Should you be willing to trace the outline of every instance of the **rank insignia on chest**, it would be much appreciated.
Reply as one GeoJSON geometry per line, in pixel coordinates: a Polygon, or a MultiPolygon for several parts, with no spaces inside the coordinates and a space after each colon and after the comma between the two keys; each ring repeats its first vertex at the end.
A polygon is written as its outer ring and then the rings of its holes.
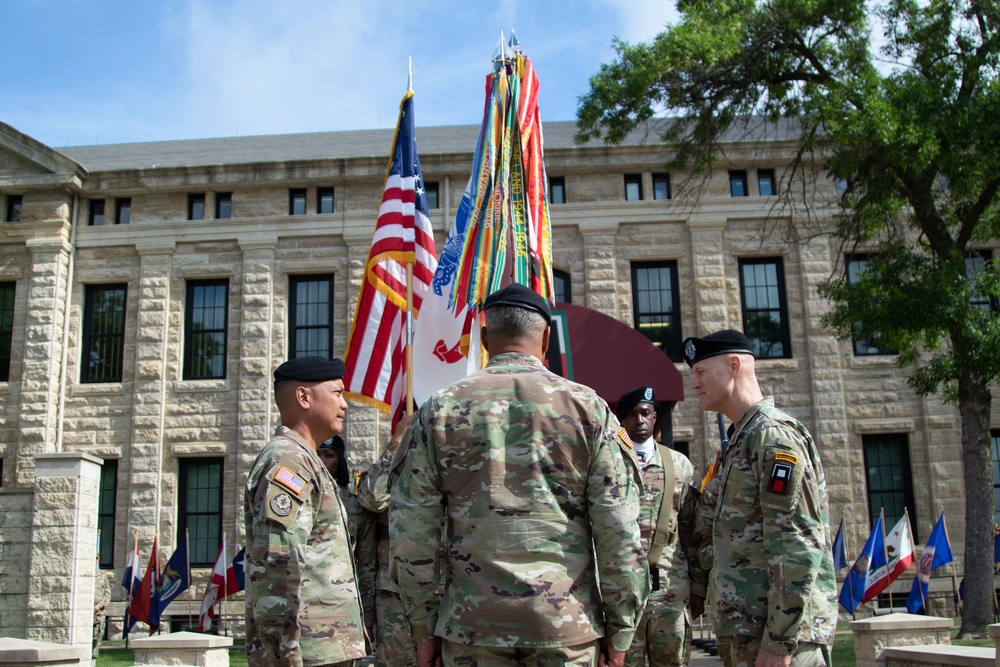
{"type": "Polygon", "coordinates": [[[278,483],[290,490],[296,494],[299,495],[307,482],[287,467],[282,466],[273,477],[274,482],[278,483]]]}
{"type": "Polygon", "coordinates": [[[789,490],[789,485],[792,475],[794,465],[786,462],[779,461],[774,464],[771,474],[767,489],[771,492],[781,494],[787,494],[789,490]]]}

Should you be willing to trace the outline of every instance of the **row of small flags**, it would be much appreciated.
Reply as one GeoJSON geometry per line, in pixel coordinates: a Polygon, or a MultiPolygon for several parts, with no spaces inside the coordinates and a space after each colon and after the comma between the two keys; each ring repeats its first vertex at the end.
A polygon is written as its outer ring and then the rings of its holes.
{"type": "MultiPolygon", "coordinates": [[[[904,511],[904,515],[888,533],[884,529],[884,518],[881,514],[844,581],[839,598],[840,604],[852,615],[858,606],[873,599],[914,564],[914,548],[908,513],[904,511]]],[[[942,512],[932,531],[922,554],[906,605],[909,613],[917,613],[925,604],[931,571],[954,560],[947,535],[944,513],[942,512]]],[[[843,518],[833,543],[834,568],[838,571],[849,566],[844,537],[844,522],[843,518]]]]}
{"type": "MultiPolygon", "coordinates": [[[[123,635],[127,637],[138,620],[149,624],[151,634],[158,630],[161,616],[168,605],[190,586],[191,581],[189,553],[187,547],[187,535],[185,535],[162,570],[158,566],[158,537],[154,537],[152,552],[143,577],[139,577],[140,567],[137,535],[127,561],[125,571],[121,584],[128,594],[123,635]]],[[[199,631],[207,631],[211,626],[211,618],[215,617],[214,606],[218,601],[245,589],[245,572],[244,559],[245,549],[241,549],[227,568],[225,559],[226,547],[224,534],[199,616],[199,631]]]]}

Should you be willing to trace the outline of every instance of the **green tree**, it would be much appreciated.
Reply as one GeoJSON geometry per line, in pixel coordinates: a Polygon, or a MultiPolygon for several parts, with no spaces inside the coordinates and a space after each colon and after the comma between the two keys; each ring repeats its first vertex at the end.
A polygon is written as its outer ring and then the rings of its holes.
{"type": "Polygon", "coordinates": [[[579,100],[579,138],[620,142],[636,125],[657,115],[671,116],[662,137],[673,149],[672,167],[703,171],[712,163],[719,136],[752,119],[793,118],[800,132],[798,158],[781,180],[789,184],[822,163],[825,178],[844,179],[848,185],[830,228],[841,239],[844,250],[878,248],[858,282],[833,277],[822,287],[833,306],[825,321],[842,339],[864,336],[883,349],[899,350],[899,363],[916,367],[910,384],[921,394],[941,391],[945,399],[957,403],[961,419],[966,493],[965,606],[960,636],[982,635],[993,618],[993,516],[981,508],[993,506],[990,442],[991,388],[1000,374],[1000,322],[989,302],[1000,294],[1000,278],[995,263],[984,263],[969,277],[971,250],[1000,237],[1000,87],[997,76],[1000,53],[1000,6],[996,0],[698,0],[678,0],[681,20],[647,43],[616,42],[617,57],[591,78],[591,89],[579,100]]]}

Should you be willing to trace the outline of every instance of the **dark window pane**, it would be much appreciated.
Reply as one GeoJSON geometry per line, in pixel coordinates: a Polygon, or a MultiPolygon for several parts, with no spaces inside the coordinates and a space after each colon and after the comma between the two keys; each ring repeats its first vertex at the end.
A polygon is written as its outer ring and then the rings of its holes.
{"type": "Polygon", "coordinates": [[[185,368],[184,379],[225,378],[228,298],[228,280],[216,281],[190,282],[188,286],[186,314],[185,368]]]}
{"type": "Polygon", "coordinates": [[[232,217],[232,193],[216,193],[216,206],[215,219],[228,219],[232,217]]]}
{"type": "Polygon", "coordinates": [[[88,224],[92,226],[104,225],[105,199],[90,199],[89,206],[89,215],[88,224]]]}
{"type": "Polygon", "coordinates": [[[334,213],[334,187],[322,187],[317,189],[317,214],[330,214],[334,213]]]}
{"type": "Polygon", "coordinates": [[[188,204],[188,220],[203,220],[205,217],[205,195],[202,193],[189,195],[188,204]]]}
{"type": "Polygon", "coordinates": [[[303,188],[299,189],[290,189],[289,194],[289,215],[305,215],[306,211],[306,189],[303,188]]]}
{"type": "Polygon", "coordinates": [[[116,213],[115,220],[116,224],[130,224],[131,218],[131,198],[118,198],[116,201],[116,213]]]}
{"type": "Polygon", "coordinates": [[[571,278],[568,272],[557,270],[553,270],[554,286],[555,298],[557,303],[571,303],[572,296],[571,291],[571,278]]]}
{"type": "Polygon", "coordinates": [[[333,346],[333,276],[328,275],[320,276],[291,276],[290,281],[290,311],[289,316],[290,328],[290,357],[315,356],[331,358],[333,346]]]}
{"type": "Polygon", "coordinates": [[[775,172],[772,170],[758,170],[758,183],[760,196],[771,196],[775,194],[775,172]]]}
{"type": "Polygon", "coordinates": [[[643,199],[642,190],[641,175],[637,174],[626,174],[624,178],[625,182],[625,197],[626,201],[638,201],[643,199]]]}
{"type": "Polygon", "coordinates": [[[747,179],[747,174],[745,170],[729,171],[730,181],[731,197],[741,197],[748,196],[747,179]]]}
{"type": "Polygon", "coordinates": [[[110,459],[104,461],[101,471],[98,504],[98,519],[99,541],[98,547],[99,567],[106,569],[114,569],[114,553],[118,460],[110,459]]]}
{"type": "Polygon", "coordinates": [[[81,383],[119,382],[122,378],[127,290],[127,285],[87,285],[85,293],[81,370],[81,383]]]}
{"type": "Polygon", "coordinates": [[[565,177],[549,177],[549,200],[551,204],[561,204],[566,203],[565,177]]]}
{"type": "Polygon", "coordinates": [[[219,458],[208,458],[204,459],[181,459],[179,468],[178,521],[178,542],[183,538],[186,528],[189,541],[188,545],[192,567],[204,567],[213,565],[221,540],[223,483],[223,460],[219,458]]]}
{"type": "Polygon", "coordinates": [[[671,199],[670,177],[669,174],[653,174],[653,188],[654,200],[667,200],[671,199]]]}
{"type": "Polygon", "coordinates": [[[427,182],[425,185],[425,195],[426,197],[428,210],[439,208],[439,186],[438,182],[427,182]]]}
{"type": "Polygon", "coordinates": [[[740,277],[743,312],[744,332],[754,345],[754,350],[758,358],[787,358],[791,356],[790,340],[788,329],[787,305],[784,292],[784,283],[781,259],[762,259],[760,260],[740,260],[740,277]]]}
{"type": "Polygon", "coordinates": [[[677,270],[676,261],[663,263],[637,264],[632,265],[632,284],[634,320],[634,327],[648,338],[673,361],[681,361],[680,347],[679,294],[677,288],[677,270]]]}
{"type": "Polygon", "coordinates": [[[0,283],[0,381],[8,381],[10,377],[10,370],[13,324],[15,297],[15,282],[10,282],[0,283]]]}
{"type": "Polygon", "coordinates": [[[20,222],[22,217],[23,197],[22,195],[8,195],[7,200],[5,219],[8,222],[20,222]]]}
{"type": "Polygon", "coordinates": [[[916,533],[917,523],[912,489],[910,463],[907,437],[902,434],[863,435],[862,440],[864,451],[869,512],[872,527],[877,521],[880,511],[884,511],[885,521],[885,528],[888,532],[904,515],[905,510],[909,510],[911,528],[915,542],[919,539],[916,533]]]}

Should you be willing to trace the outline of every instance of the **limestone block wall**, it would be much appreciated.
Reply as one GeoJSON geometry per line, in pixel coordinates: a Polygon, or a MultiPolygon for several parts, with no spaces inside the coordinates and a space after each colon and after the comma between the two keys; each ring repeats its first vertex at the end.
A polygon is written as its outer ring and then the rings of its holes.
{"type": "Polygon", "coordinates": [[[28,579],[26,575],[30,566],[33,487],[0,488],[0,584],[0,636],[24,638],[28,611],[28,579]]]}

